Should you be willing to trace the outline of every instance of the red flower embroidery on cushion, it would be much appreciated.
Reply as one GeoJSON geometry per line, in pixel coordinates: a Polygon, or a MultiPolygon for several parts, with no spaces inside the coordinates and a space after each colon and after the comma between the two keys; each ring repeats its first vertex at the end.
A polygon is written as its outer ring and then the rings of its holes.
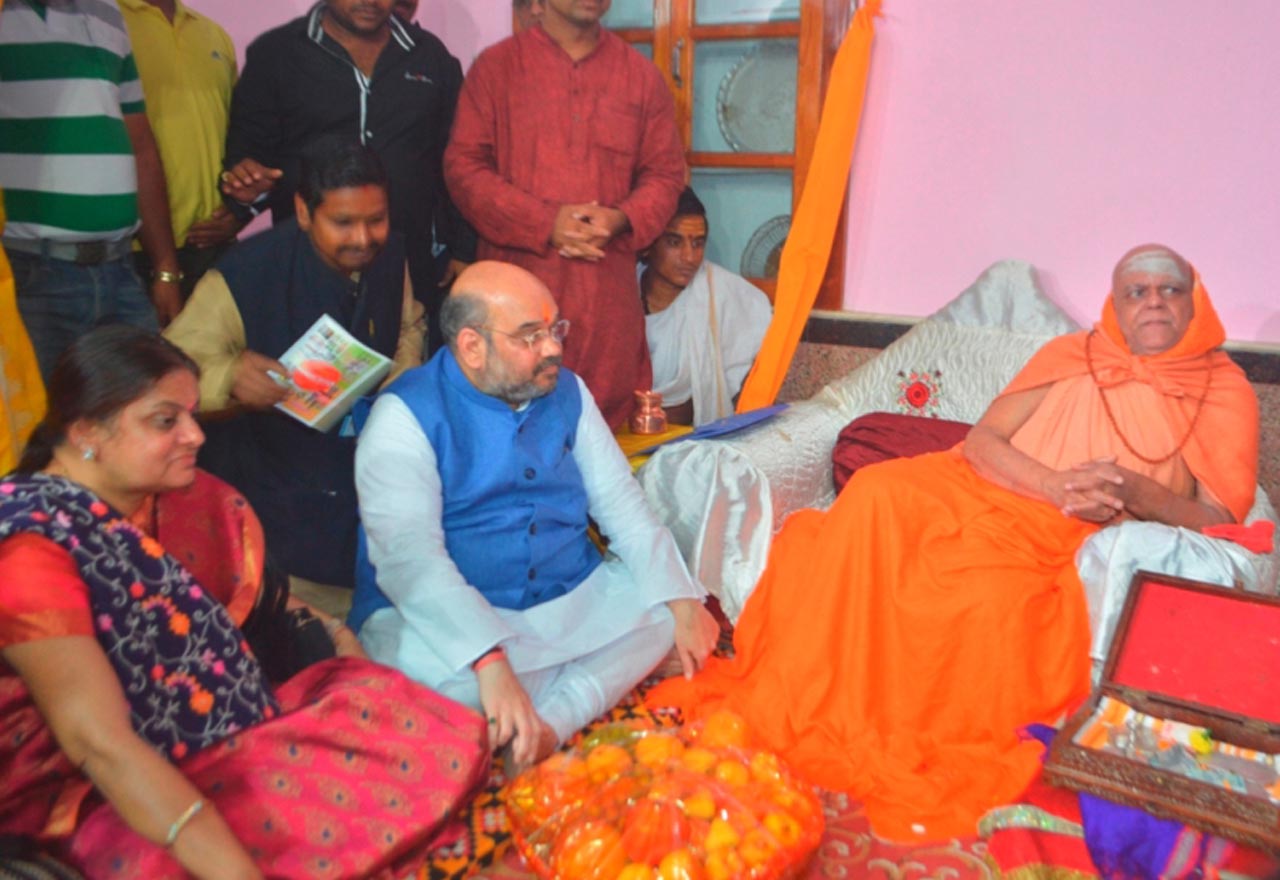
{"type": "Polygon", "coordinates": [[[908,386],[905,393],[909,404],[916,408],[923,408],[927,403],[931,395],[929,387],[924,382],[916,381],[908,386]]]}
{"type": "Polygon", "coordinates": [[[941,370],[925,370],[899,371],[898,376],[898,411],[906,414],[937,417],[941,399],[941,370]]]}

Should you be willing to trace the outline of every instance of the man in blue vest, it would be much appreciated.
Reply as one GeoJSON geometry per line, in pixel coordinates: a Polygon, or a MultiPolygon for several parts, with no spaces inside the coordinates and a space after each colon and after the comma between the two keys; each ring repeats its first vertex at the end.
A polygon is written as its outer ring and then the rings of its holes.
{"type": "Polygon", "coordinates": [[[237,245],[202,278],[186,306],[165,334],[201,365],[201,411],[225,413],[205,422],[207,441],[200,454],[200,465],[235,486],[251,503],[263,523],[269,556],[288,574],[326,584],[352,586],[355,568],[356,504],[353,473],[355,440],[338,429],[319,433],[273,407],[285,396],[284,378],[289,372],[277,359],[324,314],[330,315],[359,341],[393,359],[392,376],[421,363],[424,329],[421,305],[414,300],[406,269],[403,238],[389,229],[385,171],[375,153],[360,144],[329,141],[318,143],[306,160],[296,196],[296,217],[237,245]]]}
{"type": "Polygon", "coordinates": [[[656,520],[587,387],[559,363],[568,327],[546,285],[525,270],[502,262],[481,262],[462,272],[441,312],[446,348],[387,388],[374,405],[356,448],[356,477],[363,537],[351,623],[372,659],[392,665],[450,697],[484,710],[494,746],[508,745],[517,767],[543,758],[576,730],[611,707],[674,648],[686,675],[692,675],[714,647],[717,626],[702,604],[705,592],[690,576],[668,531],[656,520]],[[604,557],[588,535],[589,516],[609,543],[604,557]]]}

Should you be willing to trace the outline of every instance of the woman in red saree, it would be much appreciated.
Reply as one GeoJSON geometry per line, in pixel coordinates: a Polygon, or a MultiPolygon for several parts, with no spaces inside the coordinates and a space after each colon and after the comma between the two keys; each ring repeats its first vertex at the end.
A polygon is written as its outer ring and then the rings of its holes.
{"type": "Polygon", "coordinates": [[[860,469],[827,512],[801,511],[787,521],[772,546],[768,566],[737,624],[734,659],[714,662],[692,681],[670,680],[650,694],[651,705],[678,705],[692,716],[724,704],[742,714],[762,744],[779,752],[810,782],[863,799],[874,830],[886,837],[914,841],[972,834],[983,811],[1016,798],[1038,771],[1041,745],[1019,739],[1018,729],[1032,722],[1052,723],[1089,691],[1087,609],[1074,564],[1075,551],[1099,526],[1125,516],[1195,527],[1242,519],[1252,502],[1256,477],[1258,425],[1256,398],[1242,373],[1220,349],[1226,335],[1193,268],[1169,249],[1148,244],[1126,254],[1113,275],[1113,289],[1097,327],[1047,343],[993,404],[960,448],[860,469]]]}
{"type": "Polygon", "coordinates": [[[341,658],[315,664],[276,689],[268,683],[238,627],[251,605],[262,567],[261,527],[242,498],[193,466],[203,436],[192,417],[198,394],[195,364],[161,338],[131,328],[105,327],[82,338],[62,357],[50,383],[50,410],[15,472],[0,482],[0,834],[30,838],[92,877],[393,877],[460,830],[451,823],[457,808],[487,778],[488,756],[483,718],[390,670],[360,659],[341,658]]]}

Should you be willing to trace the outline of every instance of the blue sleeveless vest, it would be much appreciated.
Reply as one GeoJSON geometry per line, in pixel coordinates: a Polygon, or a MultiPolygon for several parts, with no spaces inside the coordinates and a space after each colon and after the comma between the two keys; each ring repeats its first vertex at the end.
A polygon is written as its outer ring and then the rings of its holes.
{"type": "MultiPolygon", "coordinates": [[[[384,393],[399,396],[418,420],[433,449],[442,485],[445,548],[465,579],[495,607],[525,609],[565,594],[584,581],[602,559],[587,533],[588,498],[573,452],[582,404],[576,376],[562,367],[556,389],[518,411],[475,388],[462,372],[451,352],[444,348],[424,366],[401,375],[384,393]]],[[[360,538],[356,591],[349,620],[356,631],[371,613],[390,604],[376,584],[376,574],[368,559],[363,529],[360,538]]]]}

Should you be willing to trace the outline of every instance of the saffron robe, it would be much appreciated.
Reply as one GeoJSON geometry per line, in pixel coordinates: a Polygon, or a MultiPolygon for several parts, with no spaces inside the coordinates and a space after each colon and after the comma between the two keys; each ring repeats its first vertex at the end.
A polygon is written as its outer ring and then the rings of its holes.
{"type": "MultiPolygon", "coordinates": [[[[724,704],[742,713],[760,743],[779,752],[810,782],[863,799],[873,829],[883,837],[917,841],[973,834],[982,812],[1017,798],[1039,769],[1042,745],[1019,738],[1018,729],[1032,722],[1053,723],[1089,691],[1087,607],[1074,566],[1074,552],[1097,526],[1063,515],[1050,504],[1000,488],[977,475],[957,449],[870,466],[857,471],[829,511],[801,511],[788,519],[771,548],[769,564],[737,623],[734,660],[715,660],[691,682],[668,680],[650,694],[651,705],[679,705],[693,716],[724,704]]],[[[1225,337],[1220,323],[1197,280],[1194,318],[1180,344],[1157,356],[1129,355],[1109,304],[1091,342],[1098,388],[1083,357],[1085,333],[1052,340],[1013,381],[1005,393],[1053,383],[1046,399],[1011,442],[1055,469],[1103,454],[1186,495],[1198,484],[1242,518],[1256,482],[1257,403],[1243,373],[1218,349],[1225,337]],[[1173,449],[1188,429],[1192,434],[1174,461],[1152,466],[1129,453],[1102,409],[1105,392],[1120,432],[1153,459],[1173,449]]]]}
{"type": "Polygon", "coordinates": [[[538,26],[486,49],[475,61],[464,82],[445,159],[445,179],[455,203],[480,236],[477,257],[514,263],[532,272],[548,286],[573,328],[564,345],[564,364],[584,378],[611,428],[616,430],[631,412],[634,390],[650,388],[651,376],[641,303],[635,293],[635,254],[656,239],[669,220],[685,180],[685,167],[672,98],[656,66],[607,30],[593,52],[575,62],[538,26]],[[559,206],[594,202],[624,211],[632,229],[608,242],[604,258],[597,262],[562,258],[549,244],[559,206]]]}

